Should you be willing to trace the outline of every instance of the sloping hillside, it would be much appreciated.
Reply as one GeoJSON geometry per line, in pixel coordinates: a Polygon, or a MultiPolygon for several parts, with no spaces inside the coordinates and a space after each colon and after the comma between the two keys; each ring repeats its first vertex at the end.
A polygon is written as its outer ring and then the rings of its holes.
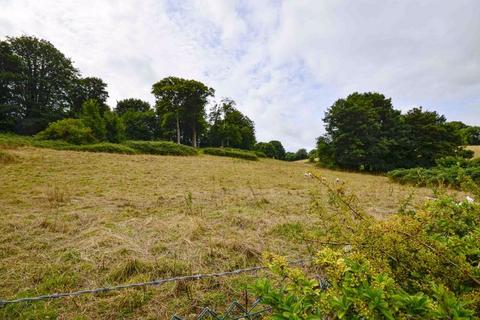
{"type": "MultiPolygon", "coordinates": [[[[17,160],[8,164],[0,164],[0,242],[2,246],[0,253],[0,298],[4,299],[147,280],[183,274],[218,271],[260,264],[262,252],[271,251],[295,258],[308,255],[309,245],[300,240],[302,234],[315,226],[318,218],[308,212],[311,193],[316,194],[327,203],[326,191],[312,179],[305,176],[305,172],[312,171],[332,182],[338,179],[356,192],[362,207],[380,218],[395,211],[414,190],[413,203],[421,203],[430,191],[391,183],[384,177],[316,169],[309,164],[284,162],[263,159],[257,162],[204,155],[189,157],[103,154],[30,148],[7,149],[17,160]]],[[[10,306],[0,311],[0,317],[54,316],[87,318],[152,317],[166,318],[176,311],[186,315],[200,305],[224,306],[226,300],[238,297],[248,276],[191,283],[170,284],[157,288],[116,292],[101,296],[89,296],[23,305],[10,306]]]]}

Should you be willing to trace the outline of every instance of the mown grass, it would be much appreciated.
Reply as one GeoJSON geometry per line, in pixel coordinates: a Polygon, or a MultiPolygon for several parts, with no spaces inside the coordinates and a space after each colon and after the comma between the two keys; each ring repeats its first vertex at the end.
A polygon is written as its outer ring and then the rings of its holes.
{"type": "Polygon", "coordinates": [[[14,163],[18,161],[18,157],[15,156],[8,152],[0,150],[0,165],[4,165],[14,163]]]}
{"type": "MultiPolygon", "coordinates": [[[[329,209],[327,191],[305,175],[305,171],[312,171],[332,182],[339,180],[357,193],[362,208],[381,219],[393,212],[413,193],[411,205],[419,204],[432,195],[430,190],[392,183],[385,177],[318,169],[308,164],[283,162],[269,159],[254,161],[212,156],[188,157],[94,153],[34,148],[26,143],[27,147],[10,147],[6,152],[22,160],[2,167],[0,177],[0,298],[4,299],[134,282],[186,274],[220,271],[260,264],[262,253],[267,251],[284,255],[293,259],[310,255],[313,244],[304,242],[296,235],[320,225],[319,217],[309,211],[312,194],[329,209]]],[[[228,302],[243,295],[242,290],[253,280],[250,275],[193,282],[170,283],[157,288],[131,289],[105,294],[9,306],[0,310],[0,318],[12,319],[53,318],[70,319],[127,318],[166,319],[176,312],[182,315],[192,314],[205,305],[222,310],[228,302]]]]}
{"type": "Polygon", "coordinates": [[[467,146],[466,149],[474,151],[474,158],[480,158],[480,146],[467,146]]]}
{"type": "Polygon", "coordinates": [[[244,159],[247,160],[254,160],[252,161],[258,160],[258,156],[253,152],[251,152],[243,150],[227,148],[204,148],[202,150],[204,154],[208,154],[210,155],[227,157],[244,159]]]}

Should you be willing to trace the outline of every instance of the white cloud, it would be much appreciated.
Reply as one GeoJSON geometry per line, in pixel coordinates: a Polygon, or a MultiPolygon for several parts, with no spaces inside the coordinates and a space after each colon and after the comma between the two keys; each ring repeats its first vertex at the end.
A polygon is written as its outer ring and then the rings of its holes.
{"type": "Polygon", "coordinates": [[[301,147],[313,147],[315,138],[323,132],[322,118],[325,110],[337,99],[355,91],[379,91],[392,98],[395,106],[405,109],[417,104],[445,113],[448,118],[478,124],[480,120],[480,4],[477,0],[439,1],[388,0],[380,1],[357,0],[287,1],[249,1],[193,0],[181,2],[173,0],[107,1],[0,0],[0,36],[27,34],[47,39],[73,60],[84,75],[98,76],[108,82],[111,106],[116,100],[136,96],[153,102],[150,92],[152,83],[166,76],[173,75],[197,79],[216,89],[218,98],[228,96],[236,100],[239,107],[255,121],[259,140],[279,139],[291,150],[301,147]]]}

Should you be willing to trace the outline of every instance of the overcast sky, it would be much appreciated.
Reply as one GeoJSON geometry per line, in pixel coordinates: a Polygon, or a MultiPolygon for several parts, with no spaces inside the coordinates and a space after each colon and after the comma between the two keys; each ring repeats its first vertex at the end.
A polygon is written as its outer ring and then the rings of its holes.
{"type": "Polygon", "coordinates": [[[258,141],[281,140],[289,151],[302,147],[313,148],[316,137],[324,132],[322,120],[325,111],[335,100],[355,91],[378,91],[391,98],[395,107],[406,111],[415,105],[438,111],[450,120],[460,120],[470,124],[480,124],[480,0],[402,0],[352,1],[330,0],[251,1],[215,0],[196,1],[124,0],[0,0],[0,38],[25,34],[47,39],[72,60],[83,75],[101,77],[108,85],[109,103],[113,108],[118,100],[135,96],[152,102],[151,85],[161,78],[172,75],[199,80],[216,90],[216,98],[229,97],[236,101],[239,109],[255,121],[258,141]]]}

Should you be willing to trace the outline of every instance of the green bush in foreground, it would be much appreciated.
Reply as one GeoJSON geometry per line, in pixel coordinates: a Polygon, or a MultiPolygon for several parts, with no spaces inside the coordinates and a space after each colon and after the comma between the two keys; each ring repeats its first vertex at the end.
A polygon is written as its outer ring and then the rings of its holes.
{"type": "Polygon", "coordinates": [[[138,153],[146,154],[163,155],[189,156],[197,155],[198,153],[196,149],[188,146],[182,145],[167,141],[127,141],[123,144],[133,149],[138,153]]]}
{"type": "Polygon", "coordinates": [[[289,267],[284,257],[267,256],[268,266],[279,277],[275,280],[260,279],[254,287],[255,294],[262,296],[263,303],[272,306],[272,319],[476,319],[480,314],[480,204],[466,200],[460,202],[448,196],[441,196],[436,200],[427,202],[422,209],[411,211],[402,210],[385,220],[378,220],[360,210],[356,204],[353,196],[346,191],[343,186],[329,184],[320,180],[330,194],[330,203],[336,210],[327,210],[321,200],[313,199],[311,211],[319,215],[322,222],[318,232],[311,235],[309,241],[319,244],[319,250],[312,264],[318,271],[315,277],[298,268],[289,267]]]}
{"type": "Polygon", "coordinates": [[[437,161],[437,166],[429,169],[423,168],[401,169],[394,170],[389,172],[388,175],[390,179],[396,182],[404,184],[414,184],[418,186],[432,186],[443,185],[458,188],[467,180],[473,181],[475,183],[480,184],[480,159],[469,160],[461,158],[447,157],[437,161]]]}
{"type": "Polygon", "coordinates": [[[239,158],[247,160],[258,160],[258,156],[255,153],[241,150],[225,148],[204,148],[203,151],[206,154],[217,156],[231,157],[235,158],[239,158]]]}

